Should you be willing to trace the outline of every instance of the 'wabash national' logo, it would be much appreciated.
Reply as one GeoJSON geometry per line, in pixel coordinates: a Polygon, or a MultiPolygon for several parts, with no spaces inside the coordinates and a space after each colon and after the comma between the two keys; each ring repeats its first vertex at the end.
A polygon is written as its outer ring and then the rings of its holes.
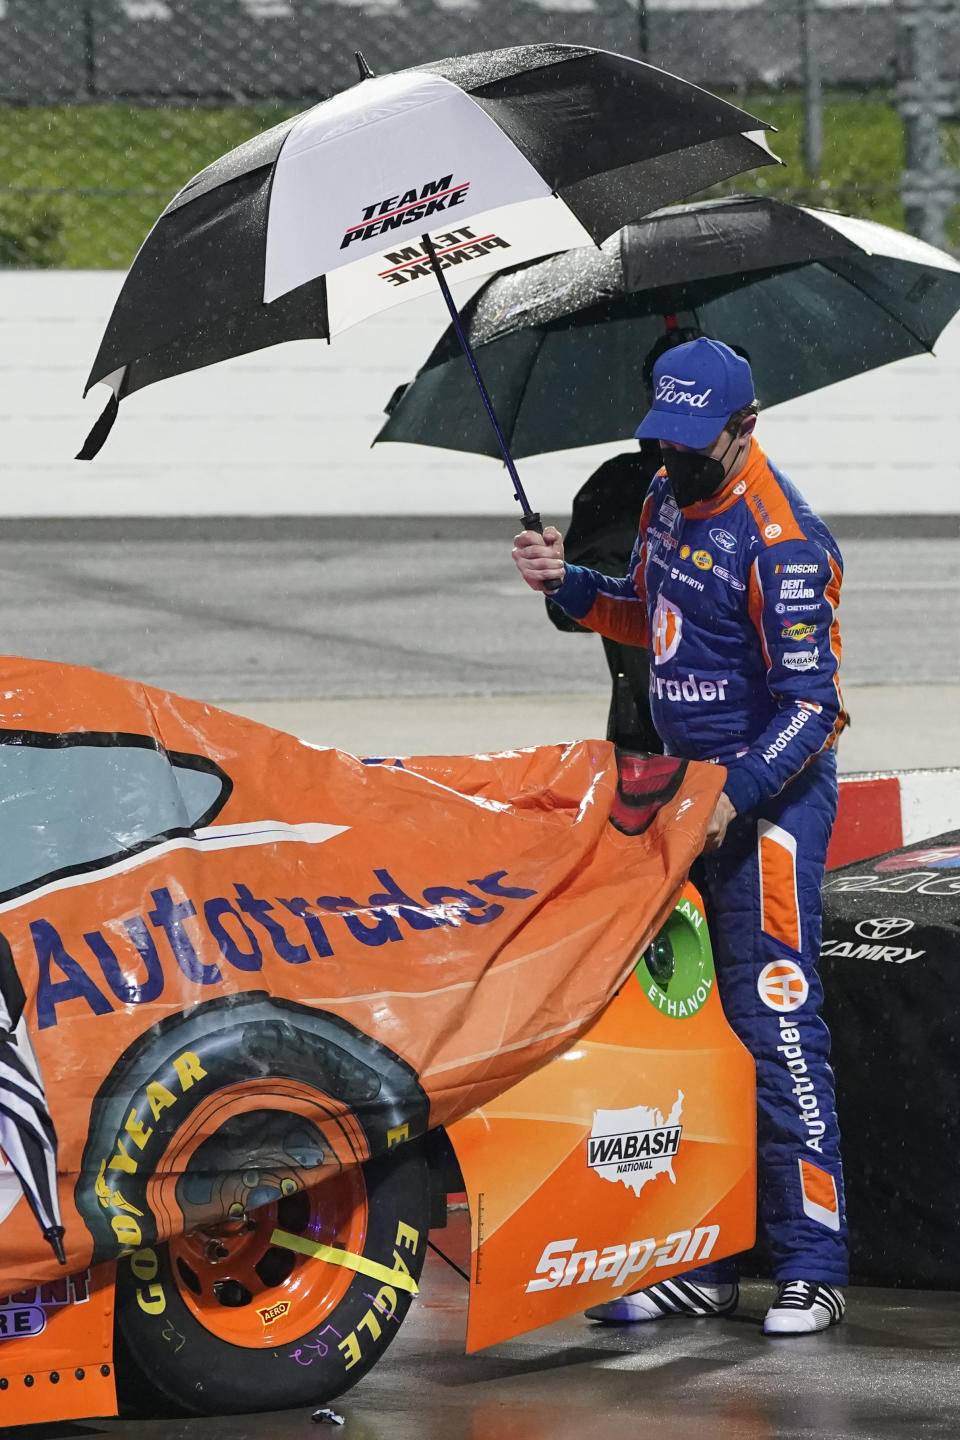
{"type": "Polygon", "coordinates": [[[601,1179],[622,1184],[639,1196],[641,1189],[659,1174],[666,1173],[675,1185],[673,1161],[678,1153],[682,1134],[681,1119],[684,1096],[679,1090],[670,1113],[666,1117],[657,1109],[642,1105],[625,1109],[595,1111],[592,1129],[587,1141],[587,1164],[601,1179]]]}
{"type": "Polygon", "coordinates": [[[470,187],[470,181],[454,184],[452,173],[423,184],[418,189],[412,188],[402,193],[386,197],[363,207],[361,219],[346,229],[340,248],[346,248],[355,241],[369,239],[405,225],[425,220],[437,213],[450,209],[464,202],[470,187]]]}

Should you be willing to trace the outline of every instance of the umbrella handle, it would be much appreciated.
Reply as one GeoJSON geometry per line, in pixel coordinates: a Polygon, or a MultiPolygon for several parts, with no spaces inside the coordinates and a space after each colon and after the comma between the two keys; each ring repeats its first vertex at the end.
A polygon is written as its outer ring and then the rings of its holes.
{"type": "MultiPolygon", "coordinates": [[[[540,513],[525,509],[522,519],[524,529],[535,532],[542,535],[544,527],[540,513]]],[[[560,587],[563,581],[552,579],[543,582],[543,593],[554,594],[560,587]]]]}
{"type": "MultiPolygon", "coordinates": [[[[524,528],[542,534],[543,526],[540,514],[532,510],[524,490],[474,355],[461,323],[460,317],[439,263],[433,243],[429,235],[423,234],[421,238],[424,251],[428,258],[437,280],[451,319],[452,325],[469,364],[476,384],[496,437],[503,460],[513,483],[515,497],[522,508],[524,528]]],[[[551,593],[559,589],[561,582],[557,580],[544,583],[544,590],[551,593]]]]}

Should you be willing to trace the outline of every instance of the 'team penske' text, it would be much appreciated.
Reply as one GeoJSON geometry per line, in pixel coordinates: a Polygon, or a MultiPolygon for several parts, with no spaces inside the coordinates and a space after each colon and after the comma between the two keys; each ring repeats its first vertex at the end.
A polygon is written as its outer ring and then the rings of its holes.
{"type": "MultiPolygon", "coordinates": [[[[361,219],[347,228],[339,248],[344,249],[356,241],[370,239],[406,225],[425,222],[437,214],[464,203],[470,187],[470,181],[454,183],[452,173],[403,192],[384,197],[363,207],[361,219]]],[[[424,225],[429,230],[434,226],[424,225]]]]}
{"type": "MultiPolygon", "coordinates": [[[[511,248],[509,242],[496,233],[478,235],[467,225],[432,238],[439,269],[444,270],[479,259],[495,248],[511,248]]],[[[402,285],[431,274],[433,267],[427,250],[422,243],[385,253],[386,268],[378,273],[378,277],[394,287],[402,285]]]]}

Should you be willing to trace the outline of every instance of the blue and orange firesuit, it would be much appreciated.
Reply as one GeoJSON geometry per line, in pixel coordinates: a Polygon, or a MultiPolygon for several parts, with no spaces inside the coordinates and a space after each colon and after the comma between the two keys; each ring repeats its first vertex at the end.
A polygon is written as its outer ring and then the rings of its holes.
{"type": "MultiPolygon", "coordinates": [[[[842,577],[841,553],[824,524],[752,439],[746,463],[711,499],[679,511],[663,471],[646,496],[628,577],[615,579],[572,565],[554,599],[582,625],[623,643],[651,646],[651,710],[668,754],[726,765],[725,790],[737,813],[719,850],[704,855],[694,876],[704,893],[714,948],[719,992],[727,1019],[757,1061],[759,1208],[777,1279],[847,1282],[846,1228],[828,1032],[819,1014],[822,991],[816,967],[821,943],[821,884],[837,800],[835,741],[845,719],[838,679],[841,644],[836,614],[842,577]]],[[[723,1265],[698,1273],[715,1281],[730,1277],[723,1265]]]]}

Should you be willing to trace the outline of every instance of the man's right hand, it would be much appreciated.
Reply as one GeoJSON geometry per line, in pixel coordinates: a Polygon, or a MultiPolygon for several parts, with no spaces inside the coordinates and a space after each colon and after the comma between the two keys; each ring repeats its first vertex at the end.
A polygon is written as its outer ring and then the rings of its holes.
{"type": "Polygon", "coordinates": [[[704,852],[716,850],[722,845],[730,822],[736,818],[737,813],[732,803],[724,791],[719,796],[707,828],[703,848],[704,852]]]}
{"type": "Polygon", "coordinates": [[[563,580],[565,571],[563,541],[561,533],[554,526],[547,526],[542,535],[533,531],[524,531],[515,537],[512,555],[518,570],[529,587],[538,592],[545,592],[545,582],[563,580]]]}

